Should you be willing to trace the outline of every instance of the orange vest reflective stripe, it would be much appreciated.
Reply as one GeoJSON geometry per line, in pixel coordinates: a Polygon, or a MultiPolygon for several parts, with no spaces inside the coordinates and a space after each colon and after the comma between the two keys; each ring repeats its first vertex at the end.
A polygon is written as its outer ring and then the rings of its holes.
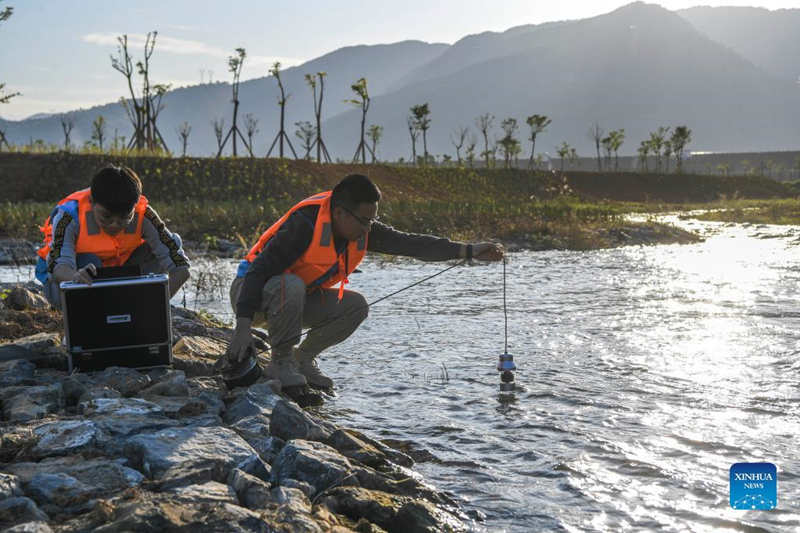
{"type": "MultiPolygon", "coordinates": [[[[142,236],[142,227],[145,211],[149,202],[143,194],[134,208],[134,218],[126,228],[115,236],[111,236],[101,229],[94,216],[90,199],[91,190],[87,188],[71,194],[59,202],[57,206],[63,206],[71,201],[77,202],[77,212],[79,233],[75,247],[76,254],[88,253],[97,255],[104,266],[121,266],[126,262],[135,249],[145,242],[142,236]]],[[[52,219],[55,214],[55,210],[40,229],[44,234],[44,245],[36,252],[42,259],[46,260],[51,248],[53,240],[53,232],[52,219]]]]}
{"type": "Polygon", "coordinates": [[[354,271],[366,255],[367,235],[357,241],[349,241],[345,253],[337,254],[335,247],[333,235],[331,203],[331,190],[307,198],[295,205],[283,216],[263,233],[256,244],[249,251],[245,259],[249,264],[253,261],[292,213],[307,206],[313,205],[320,206],[311,243],[302,256],[285,271],[294,274],[302,279],[310,291],[319,287],[329,288],[340,282],[339,296],[341,300],[344,285],[349,282],[348,275],[354,271]]]}

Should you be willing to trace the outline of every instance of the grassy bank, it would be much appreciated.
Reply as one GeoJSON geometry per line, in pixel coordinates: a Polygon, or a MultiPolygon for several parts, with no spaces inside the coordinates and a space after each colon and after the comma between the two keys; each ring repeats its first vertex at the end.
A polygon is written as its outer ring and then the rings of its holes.
{"type": "MultiPolygon", "coordinates": [[[[173,230],[180,232],[185,239],[200,243],[223,239],[252,243],[257,236],[299,199],[332,186],[347,174],[355,172],[369,175],[382,189],[381,219],[401,230],[445,235],[457,239],[498,239],[528,247],[584,249],[617,245],[615,235],[630,234],[630,224],[623,222],[622,214],[634,209],[658,211],[660,206],[675,202],[707,202],[726,195],[754,198],[776,198],[793,196],[794,191],[786,185],[756,177],[727,178],[707,176],[574,173],[560,174],[513,169],[421,168],[374,165],[319,164],[289,160],[138,157],[113,157],[88,154],[0,154],[0,180],[7,192],[5,203],[0,204],[0,236],[39,240],[38,228],[57,200],[72,191],[86,186],[95,171],[108,163],[132,166],[141,176],[147,197],[173,230]]],[[[676,239],[669,231],[650,231],[655,241],[676,239]]]]}
{"type": "Polygon", "coordinates": [[[721,202],[719,207],[709,206],[704,208],[711,209],[718,209],[693,217],[702,220],[760,224],[793,225],[800,225],[800,199],[766,200],[740,200],[721,202]]]}

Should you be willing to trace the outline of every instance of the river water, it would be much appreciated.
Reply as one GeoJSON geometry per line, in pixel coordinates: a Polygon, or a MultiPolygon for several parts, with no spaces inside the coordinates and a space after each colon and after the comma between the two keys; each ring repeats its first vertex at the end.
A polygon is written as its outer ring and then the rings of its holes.
{"type": "MultiPolygon", "coordinates": [[[[583,252],[523,252],[510,254],[507,269],[508,349],[517,363],[517,389],[511,398],[499,396],[496,363],[504,348],[503,281],[500,263],[459,267],[374,306],[367,320],[351,338],[323,354],[320,365],[337,383],[337,395],[320,410],[338,422],[383,439],[407,440],[436,457],[415,467],[432,484],[453,494],[474,517],[473,529],[485,531],[800,531],[800,228],[703,223],[672,218],[672,222],[705,235],[705,243],[635,247],[583,252]],[[769,511],[736,511],[729,505],[729,467],[737,462],[772,462],[778,468],[778,507],[769,511]]],[[[407,260],[368,260],[349,286],[372,301],[446,267],[407,260]]],[[[187,306],[204,307],[228,320],[226,288],[234,268],[233,260],[204,265],[209,273],[200,290],[187,289],[187,306]]],[[[21,276],[5,268],[4,281],[21,276]]]]}

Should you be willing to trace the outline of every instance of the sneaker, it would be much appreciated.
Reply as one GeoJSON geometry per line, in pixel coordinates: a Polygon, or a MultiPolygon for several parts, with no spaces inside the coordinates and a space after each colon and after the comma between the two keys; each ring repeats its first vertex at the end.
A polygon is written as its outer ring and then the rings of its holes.
{"type": "Polygon", "coordinates": [[[263,374],[268,377],[274,379],[278,379],[281,383],[281,387],[290,387],[303,386],[307,384],[306,378],[302,374],[298,373],[297,365],[292,357],[282,357],[280,358],[274,358],[264,370],[263,374]]]}
{"type": "Polygon", "coordinates": [[[310,386],[321,389],[329,389],[333,388],[333,380],[322,373],[317,364],[316,358],[312,358],[308,359],[298,359],[298,370],[305,378],[310,386]]]}

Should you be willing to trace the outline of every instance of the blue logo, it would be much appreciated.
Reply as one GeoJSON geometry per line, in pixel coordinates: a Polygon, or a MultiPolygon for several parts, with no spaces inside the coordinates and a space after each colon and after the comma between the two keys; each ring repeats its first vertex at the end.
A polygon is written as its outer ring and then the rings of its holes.
{"type": "Polygon", "coordinates": [[[735,463],[730,468],[730,504],[733,509],[750,510],[767,510],[774,509],[777,505],[777,469],[775,464],[763,462],[761,463],[735,463]]]}

